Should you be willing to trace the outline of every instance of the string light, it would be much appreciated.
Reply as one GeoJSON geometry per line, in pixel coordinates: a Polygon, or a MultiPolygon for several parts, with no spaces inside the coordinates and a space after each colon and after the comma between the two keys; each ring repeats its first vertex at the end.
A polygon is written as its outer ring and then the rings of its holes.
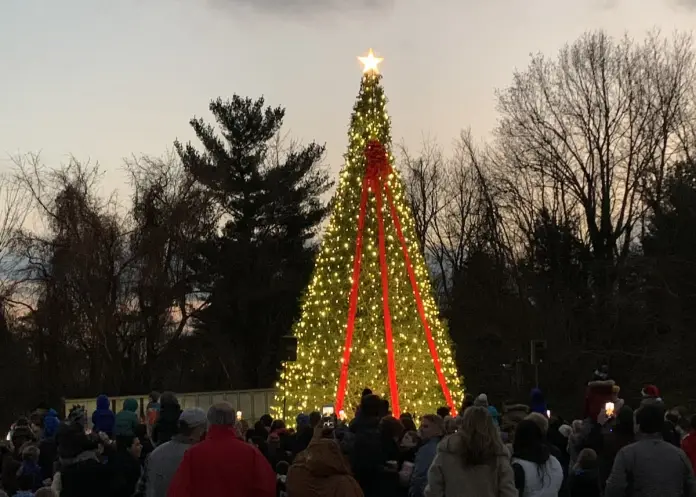
{"type": "MultiPolygon", "coordinates": [[[[362,182],[365,171],[365,148],[370,140],[377,140],[385,146],[392,166],[395,160],[391,151],[391,124],[386,108],[387,101],[377,69],[380,60],[371,52],[360,60],[370,69],[364,72],[350,123],[348,152],[344,155],[345,164],[339,175],[339,184],[332,202],[332,215],[324,236],[310,283],[303,297],[301,315],[292,331],[298,340],[297,362],[283,363],[273,410],[274,417],[283,417],[291,421],[301,412],[321,411],[321,406],[334,403],[342,360],[353,268],[362,182]]],[[[383,207],[388,262],[389,288],[397,378],[401,411],[420,415],[433,412],[446,404],[435,370],[415,301],[397,234],[387,206],[383,207]]],[[[345,414],[352,418],[363,388],[369,387],[377,394],[389,398],[380,273],[377,240],[377,221],[375,196],[370,194],[365,222],[363,256],[354,333],[349,367],[345,414]]],[[[463,395],[462,382],[453,359],[450,338],[445,324],[439,318],[439,312],[433,296],[428,271],[418,245],[413,217],[406,201],[400,176],[396,166],[387,181],[391,191],[420,291],[426,318],[430,326],[447,384],[455,401],[460,402],[463,395]]]]}

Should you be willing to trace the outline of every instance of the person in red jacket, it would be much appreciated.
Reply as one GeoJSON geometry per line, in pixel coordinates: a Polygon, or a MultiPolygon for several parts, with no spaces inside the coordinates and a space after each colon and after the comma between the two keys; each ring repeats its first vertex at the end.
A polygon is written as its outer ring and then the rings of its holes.
{"type": "Polygon", "coordinates": [[[690,432],[681,442],[681,447],[688,457],[690,461],[695,472],[696,472],[696,416],[691,416],[690,423],[691,427],[690,432]]]}
{"type": "Polygon", "coordinates": [[[230,404],[224,402],[213,405],[207,413],[208,429],[206,440],[188,449],[170,485],[167,497],[276,497],[276,475],[265,457],[253,446],[239,439],[235,430],[236,412],[230,404]]]}

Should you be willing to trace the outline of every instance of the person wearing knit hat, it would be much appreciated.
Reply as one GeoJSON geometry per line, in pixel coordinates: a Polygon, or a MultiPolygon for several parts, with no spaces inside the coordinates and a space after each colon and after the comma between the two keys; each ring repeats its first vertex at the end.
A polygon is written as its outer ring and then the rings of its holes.
{"type": "Polygon", "coordinates": [[[643,389],[641,390],[641,394],[643,398],[654,398],[656,399],[660,397],[659,389],[655,385],[650,384],[646,385],[645,385],[643,389]]]}
{"type": "Polygon", "coordinates": [[[489,406],[487,395],[484,393],[482,393],[478,395],[474,401],[474,406],[488,408],[488,404],[489,406]]]}

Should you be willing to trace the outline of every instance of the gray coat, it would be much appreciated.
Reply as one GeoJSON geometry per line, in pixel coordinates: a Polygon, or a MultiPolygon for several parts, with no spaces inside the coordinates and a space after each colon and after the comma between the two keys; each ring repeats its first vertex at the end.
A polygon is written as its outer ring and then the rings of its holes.
{"type": "Polygon", "coordinates": [[[691,464],[684,452],[662,439],[661,435],[644,437],[638,441],[623,448],[618,452],[610,475],[606,484],[605,497],[696,497],[696,481],[691,464]]]}
{"type": "Polygon", "coordinates": [[[144,483],[146,497],[166,497],[170,483],[180,464],[183,459],[185,452],[192,446],[192,442],[188,439],[176,435],[172,440],[157,447],[147,458],[142,484],[144,483]]]}

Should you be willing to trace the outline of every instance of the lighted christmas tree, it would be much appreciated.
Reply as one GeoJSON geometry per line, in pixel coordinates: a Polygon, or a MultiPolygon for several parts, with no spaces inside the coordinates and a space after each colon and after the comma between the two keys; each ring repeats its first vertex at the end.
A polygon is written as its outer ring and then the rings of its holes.
{"type": "Polygon", "coordinates": [[[378,67],[381,60],[370,51],[369,56],[359,58],[364,65],[363,78],[350,122],[349,145],[336,194],[332,202],[332,212],[310,284],[303,299],[301,317],[292,330],[298,342],[298,361],[283,364],[275,405],[276,415],[292,419],[300,412],[308,413],[329,404],[351,416],[363,389],[367,387],[390,401],[393,413],[410,412],[416,414],[434,413],[439,407],[448,406],[453,411],[462,398],[461,382],[452,355],[450,339],[433,297],[427,268],[416,238],[412,214],[406,202],[399,174],[392,166],[390,122],[378,67]]]}

